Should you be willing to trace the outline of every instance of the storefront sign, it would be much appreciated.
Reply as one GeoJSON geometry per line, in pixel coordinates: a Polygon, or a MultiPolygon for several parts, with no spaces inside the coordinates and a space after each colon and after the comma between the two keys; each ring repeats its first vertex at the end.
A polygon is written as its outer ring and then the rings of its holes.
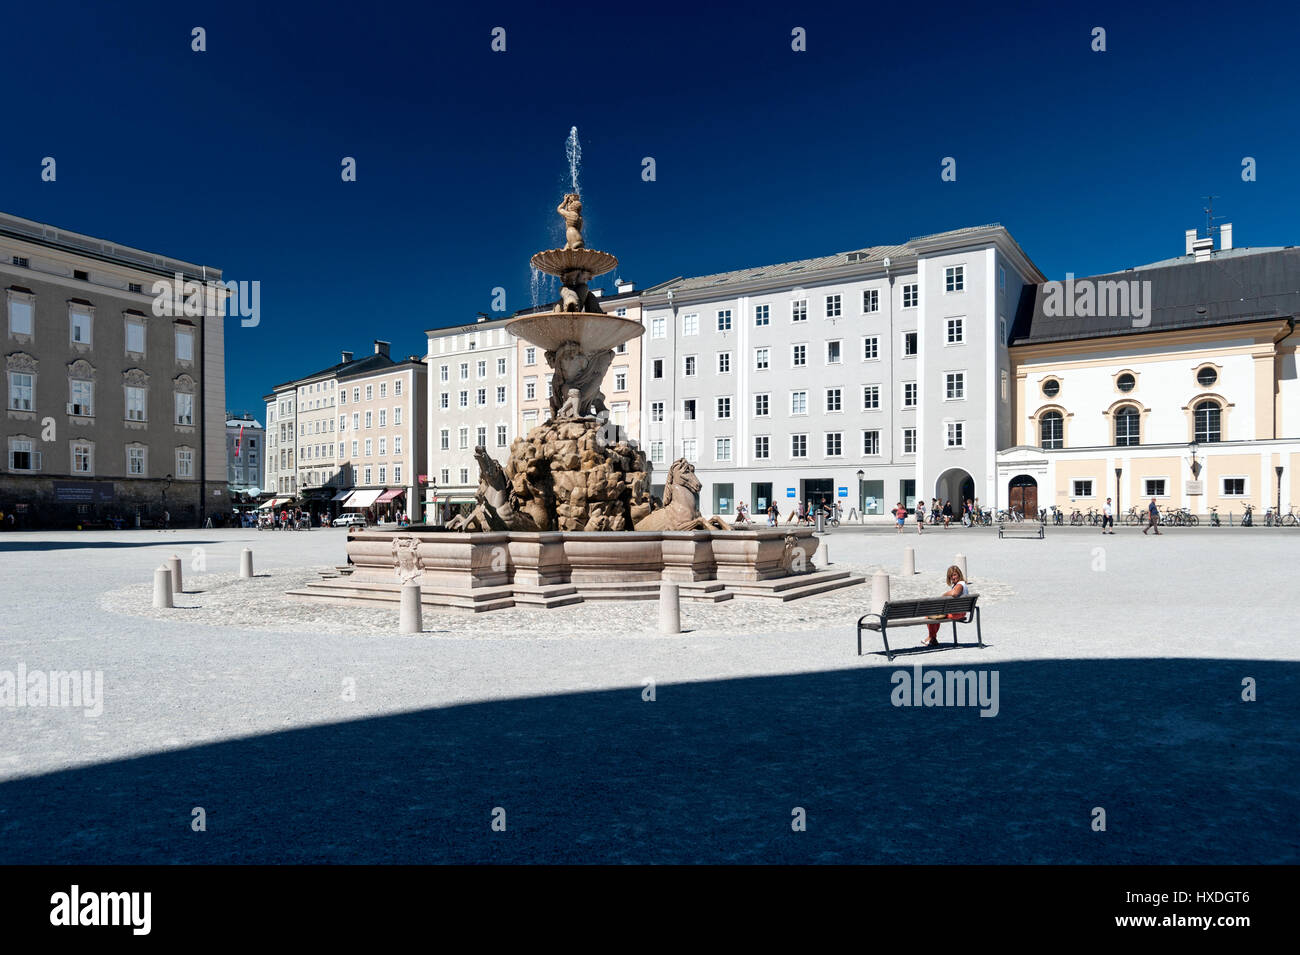
{"type": "Polygon", "coordinates": [[[1189,480],[1185,482],[1185,493],[1188,495],[1204,495],[1204,481],[1189,480]]]}
{"type": "Polygon", "coordinates": [[[838,497],[843,498],[848,498],[848,488],[845,486],[837,487],[838,497]]]}
{"type": "Polygon", "coordinates": [[[787,488],[786,492],[786,496],[788,499],[792,499],[796,498],[796,488],[787,488]]]}

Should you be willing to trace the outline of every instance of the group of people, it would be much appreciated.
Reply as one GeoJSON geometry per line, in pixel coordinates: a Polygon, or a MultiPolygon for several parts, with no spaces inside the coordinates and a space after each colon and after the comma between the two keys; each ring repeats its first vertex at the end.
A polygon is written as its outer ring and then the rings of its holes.
{"type": "MultiPolygon", "coordinates": [[[[951,500],[941,500],[936,497],[931,499],[928,509],[925,500],[916,501],[915,515],[918,534],[922,533],[924,526],[927,522],[947,528],[959,514],[963,526],[970,527],[975,523],[979,512],[977,499],[967,499],[955,509],[951,500]]],[[[902,502],[898,502],[894,510],[898,532],[902,534],[909,511],[902,502]]]]}

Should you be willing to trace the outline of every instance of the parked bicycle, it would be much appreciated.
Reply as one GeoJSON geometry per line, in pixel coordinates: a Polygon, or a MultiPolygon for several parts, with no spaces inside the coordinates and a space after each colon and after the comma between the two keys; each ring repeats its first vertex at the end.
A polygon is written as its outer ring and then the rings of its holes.
{"type": "Polygon", "coordinates": [[[1212,506],[1210,509],[1210,525],[1216,527],[1221,526],[1221,522],[1217,513],[1217,507],[1212,506]]]}
{"type": "Polygon", "coordinates": [[[1245,504],[1244,506],[1245,512],[1242,519],[1241,524],[1242,527],[1246,527],[1253,526],[1253,505],[1245,504]]]}

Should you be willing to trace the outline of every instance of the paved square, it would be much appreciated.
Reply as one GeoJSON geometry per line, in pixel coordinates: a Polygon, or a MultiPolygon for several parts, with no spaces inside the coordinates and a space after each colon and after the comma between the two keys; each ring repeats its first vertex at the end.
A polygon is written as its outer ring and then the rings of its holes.
{"type": "MultiPolygon", "coordinates": [[[[0,535],[0,572],[9,585],[7,623],[0,641],[0,681],[6,672],[103,671],[102,713],[8,700],[0,709],[0,862],[472,861],[1295,862],[1300,859],[1294,809],[1300,700],[1290,568],[1300,543],[1296,529],[1170,529],[1157,540],[1125,527],[1105,538],[1091,529],[1049,528],[1046,541],[998,540],[990,529],[926,532],[845,528],[827,536],[831,561],[868,573],[881,566],[898,575],[904,545],[916,548],[918,577],[893,580],[894,596],[938,594],[955,552],[966,553],[989,647],[896,659],[854,655],[854,623],[870,601],[870,586],[775,607],[750,601],[683,607],[684,635],[656,635],[654,603],[603,603],[546,611],[426,615],[424,635],[398,636],[396,610],[356,610],[281,598],[280,591],[343,558],[343,532],[195,531],[0,535]],[[928,669],[998,671],[999,703],[994,719],[970,707],[894,707],[895,675],[920,662],[928,669]],[[173,552],[185,559],[187,592],[172,611],[148,610],[152,570],[173,552]],[[238,555],[253,547],[258,579],[238,581],[238,555]],[[806,810],[807,831],[791,830],[796,808],[806,810]],[[207,831],[191,829],[194,808],[203,807],[207,831]],[[503,833],[490,827],[498,806],[508,822],[503,833]],[[1105,810],[1106,831],[1093,830],[1094,809],[1105,810]],[[1258,698],[1242,700],[1248,677],[1258,698]]],[[[898,645],[915,646],[924,630],[897,633],[898,645]]]]}

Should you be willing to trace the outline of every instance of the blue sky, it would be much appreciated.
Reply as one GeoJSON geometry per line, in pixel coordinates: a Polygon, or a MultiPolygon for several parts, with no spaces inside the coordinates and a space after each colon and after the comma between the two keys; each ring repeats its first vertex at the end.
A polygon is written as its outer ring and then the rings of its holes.
{"type": "Polygon", "coordinates": [[[363,352],[375,336],[392,340],[395,356],[424,352],[424,329],[472,321],[501,285],[509,310],[530,304],[528,257],[563,237],[554,208],[567,181],[564,137],[577,124],[584,151],[581,179],[590,244],[619,255],[622,276],[640,283],[796,259],[993,221],[1004,223],[1048,277],[1103,272],[1182,253],[1182,231],[1203,224],[1201,196],[1214,192],[1240,246],[1296,243],[1300,160],[1291,62],[1300,13],[1188,4],[1139,11],[1124,5],[747,5],[712,11],[702,4],[497,5],[222,3],[71,4],[54,1],[6,10],[6,130],[0,138],[0,209],[26,217],[224,269],[227,278],[261,281],[261,323],[254,329],[227,322],[228,407],[258,412],[269,386],[331,364],[341,348],[363,352]],[[340,181],[343,156],[357,158],[358,182],[340,181]],[[189,49],[193,26],[207,29],[207,53],[189,49]],[[57,182],[39,181],[44,156],[57,159],[57,182]],[[939,180],[944,156],[957,159],[957,182],[939,180]],[[791,29],[806,28],[808,52],[791,51],[791,29]],[[1106,28],[1107,52],[1089,49],[1094,26],[1106,28]],[[1258,160],[1258,181],[1240,179],[1245,155],[1258,160]],[[491,52],[491,30],[506,28],[506,53],[491,52]],[[655,158],[657,182],[641,181],[641,161],[655,158]]]}

